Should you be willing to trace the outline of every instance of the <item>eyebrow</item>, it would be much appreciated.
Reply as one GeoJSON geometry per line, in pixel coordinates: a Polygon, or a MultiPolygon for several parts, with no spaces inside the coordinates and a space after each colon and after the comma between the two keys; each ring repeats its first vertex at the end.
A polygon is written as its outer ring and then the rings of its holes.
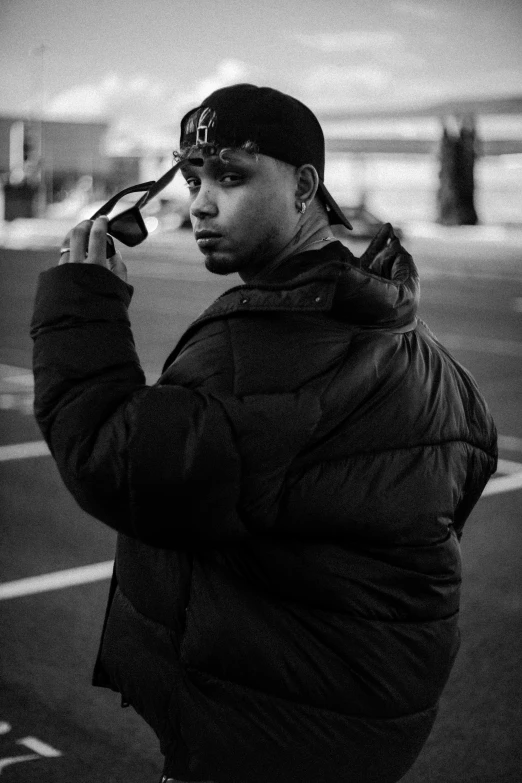
{"type": "MultiPolygon", "coordinates": [[[[212,173],[220,173],[232,167],[244,170],[250,168],[248,159],[236,155],[235,160],[233,151],[228,159],[224,160],[217,155],[206,159],[209,163],[212,173]]],[[[186,160],[182,165],[180,170],[182,174],[196,169],[200,169],[204,166],[205,160],[203,157],[198,157],[194,156],[186,160]]],[[[252,162],[254,162],[254,157],[252,162]]]]}

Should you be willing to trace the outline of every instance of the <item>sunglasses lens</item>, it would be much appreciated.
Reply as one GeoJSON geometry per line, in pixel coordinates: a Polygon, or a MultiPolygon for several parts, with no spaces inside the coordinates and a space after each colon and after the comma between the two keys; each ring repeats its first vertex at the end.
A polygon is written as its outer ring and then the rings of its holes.
{"type": "Polygon", "coordinates": [[[140,212],[136,207],[131,207],[113,218],[109,223],[108,228],[108,233],[113,237],[117,239],[124,244],[131,247],[138,245],[148,236],[148,232],[140,212]]]}

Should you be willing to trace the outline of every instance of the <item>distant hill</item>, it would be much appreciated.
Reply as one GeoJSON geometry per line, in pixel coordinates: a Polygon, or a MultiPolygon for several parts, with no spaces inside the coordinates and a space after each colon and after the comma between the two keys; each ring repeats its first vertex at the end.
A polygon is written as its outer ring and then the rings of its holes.
{"type": "Polygon", "coordinates": [[[359,119],[425,117],[475,114],[479,115],[510,114],[522,114],[522,95],[476,99],[463,98],[450,100],[438,103],[419,106],[401,107],[384,107],[380,109],[366,110],[346,110],[319,112],[318,115],[321,121],[327,121],[359,119]]]}

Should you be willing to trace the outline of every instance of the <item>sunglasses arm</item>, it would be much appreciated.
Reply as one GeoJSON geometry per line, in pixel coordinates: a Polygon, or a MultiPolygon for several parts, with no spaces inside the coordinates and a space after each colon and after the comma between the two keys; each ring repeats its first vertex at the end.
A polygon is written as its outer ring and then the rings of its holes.
{"type": "Polygon", "coordinates": [[[144,195],[140,199],[137,204],[138,209],[146,205],[148,202],[162,191],[173,179],[177,172],[186,161],[187,160],[180,160],[173,166],[155,182],[153,182],[144,195]]]}
{"type": "Polygon", "coordinates": [[[148,191],[155,182],[153,181],[146,182],[131,186],[119,192],[108,200],[107,202],[94,213],[90,219],[94,220],[98,217],[108,214],[122,197],[128,194],[136,192],[148,191]]]}

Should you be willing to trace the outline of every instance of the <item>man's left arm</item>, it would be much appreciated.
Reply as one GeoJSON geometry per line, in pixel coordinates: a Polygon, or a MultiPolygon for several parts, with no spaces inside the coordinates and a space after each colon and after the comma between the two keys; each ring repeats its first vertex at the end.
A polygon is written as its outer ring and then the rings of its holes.
{"type": "Polygon", "coordinates": [[[78,432],[97,431],[111,410],[115,411],[120,403],[145,385],[145,377],[136,352],[128,314],[133,288],[126,283],[126,270],[119,253],[106,260],[106,217],[93,222],[85,221],[74,228],[64,240],[69,249],[61,254],[59,266],[40,274],[31,325],[31,335],[34,341],[33,368],[35,379],[35,415],[54,456],[60,450],[60,442],[53,442],[53,428],[58,418],[66,416],[78,432]]]}
{"type": "MultiPolygon", "coordinates": [[[[202,541],[242,536],[246,533],[234,510],[238,493],[239,460],[230,423],[221,403],[210,396],[179,386],[146,386],[135,348],[127,311],[132,292],[121,276],[112,272],[105,259],[105,228],[103,224],[96,253],[101,263],[81,261],[65,263],[40,275],[31,331],[34,341],[35,415],[65,483],[83,510],[121,532],[159,546],[175,546],[191,540],[202,541]]],[[[77,251],[71,234],[71,257],[77,251]]]]}

